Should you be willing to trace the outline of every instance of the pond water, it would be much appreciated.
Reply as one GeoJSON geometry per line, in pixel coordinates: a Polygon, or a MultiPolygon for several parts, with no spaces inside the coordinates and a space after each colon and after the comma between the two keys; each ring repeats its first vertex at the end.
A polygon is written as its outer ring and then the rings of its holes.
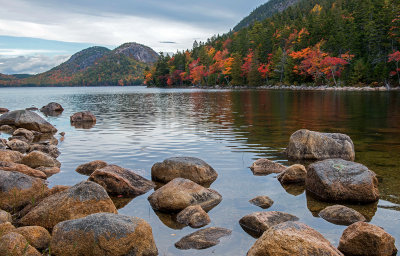
{"type": "Polygon", "coordinates": [[[94,160],[101,160],[134,170],[146,178],[151,179],[150,171],[153,164],[174,156],[191,156],[201,158],[212,166],[220,176],[211,186],[223,196],[223,201],[209,212],[212,222],[206,227],[217,226],[233,230],[231,237],[222,238],[220,244],[205,250],[192,250],[182,251],[175,248],[174,244],[183,236],[196,231],[189,227],[180,227],[167,215],[155,214],[146,199],[153,191],[131,200],[121,200],[119,213],[142,218],[151,224],[154,236],[160,255],[245,255],[256,239],[244,232],[238,222],[241,217],[262,209],[250,204],[249,200],[260,195],[266,195],[276,201],[269,210],[283,211],[296,215],[302,221],[320,232],[336,246],[345,227],[334,225],[318,217],[318,211],[328,205],[309,197],[301,187],[283,188],[274,175],[264,176],[254,176],[249,167],[255,160],[264,157],[287,165],[291,164],[282,153],[288,143],[291,134],[301,128],[326,132],[339,132],[348,134],[354,141],[357,161],[367,166],[379,175],[381,199],[377,204],[362,206],[352,206],[368,217],[371,223],[382,227],[396,238],[396,247],[400,247],[400,92],[337,92],[244,90],[240,91],[184,89],[148,89],[144,87],[91,87],[87,88],[0,88],[0,106],[13,110],[34,106],[40,107],[52,101],[60,103],[65,109],[61,116],[44,118],[66,133],[65,138],[60,144],[62,171],[49,179],[49,185],[73,185],[88,178],[73,171],[78,165],[94,160]],[[69,117],[74,112],[91,110],[97,116],[97,123],[92,129],[77,129],[70,126],[69,117]]]}

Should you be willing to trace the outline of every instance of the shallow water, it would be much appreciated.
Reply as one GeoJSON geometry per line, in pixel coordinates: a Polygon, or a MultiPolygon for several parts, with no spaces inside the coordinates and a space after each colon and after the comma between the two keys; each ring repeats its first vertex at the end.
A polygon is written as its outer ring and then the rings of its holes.
{"type": "Polygon", "coordinates": [[[193,156],[206,160],[218,173],[220,177],[210,186],[223,196],[223,201],[209,212],[212,222],[208,227],[217,226],[233,229],[232,236],[221,239],[220,245],[201,251],[192,250],[182,251],[175,248],[174,244],[183,236],[196,231],[189,227],[181,228],[168,216],[155,214],[147,200],[152,191],[129,201],[120,200],[119,204],[128,204],[119,210],[120,214],[141,217],[150,223],[160,255],[244,255],[256,240],[243,231],[238,222],[242,216],[262,209],[252,205],[247,201],[256,196],[267,195],[276,202],[269,210],[283,211],[296,215],[302,221],[320,232],[336,246],[345,227],[328,223],[316,214],[327,205],[307,196],[302,188],[294,187],[284,189],[273,175],[265,176],[254,176],[248,167],[258,158],[266,157],[287,165],[291,164],[281,153],[287,145],[290,135],[295,131],[302,128],[319,131],[346,133],[353,139],[356,151],[356,161],[365,165],[378,174],[380,182],[381,200],[376,204],[365,206],[353,206],[375,224],[382,227],[396,238],[396,247],[400,247],[400,92],[332,92],[268,91],[246,90],[241,91],[182,89],[147,89],[143,87],[94,87],[90,88],[0,88],[0,106],[14,110],[33,106],[40,107],[52,101],[60,103],[65,109],[61,116],[45,118],[66,134],[64,141],[60,142],[62,172],[49,179],[50,185],[73,185],[88,178],[73,171],[78,165],[94,160],[101,160],[134,170],[150,180],[151,165],[172,156],[193,156]],[[69,117],[74,112],[91,110],[97,116],[97,123],[92,129],[77,129],[70,126],[69,117]]]}

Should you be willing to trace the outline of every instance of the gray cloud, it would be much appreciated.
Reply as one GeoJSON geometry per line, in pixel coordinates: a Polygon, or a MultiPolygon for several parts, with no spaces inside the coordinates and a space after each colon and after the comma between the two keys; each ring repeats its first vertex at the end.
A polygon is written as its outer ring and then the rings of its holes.
{"type": "Polygon", "coordinates": [[[55,56],[36,55],[34,56],[22,56],[6,58],[0,56],[0,73],[7,74],[35,74],[44,72],[58,65],[67,60],[70,56],[61,55],[55,56]]]}

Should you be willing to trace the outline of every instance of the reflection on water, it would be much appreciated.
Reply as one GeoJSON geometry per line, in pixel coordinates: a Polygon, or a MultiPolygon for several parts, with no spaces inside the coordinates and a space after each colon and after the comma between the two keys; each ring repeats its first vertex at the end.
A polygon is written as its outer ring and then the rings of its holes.
{"type": "Polygon", "coordinates": [[[206,160],[218,173],[220,177],[210,186],[223,195],[223,201],[209,212],[212,222],[209,226],[217,226],[232,229],[234,233],[219,245],[202,251],[180,251],[173,246],[182,237],[196,230],[189,227],[177,227],[173,217],[157,213],[152,210],[147,200],[152,191],[133,199],[118,198],[114,199],[120,208],[119,213],[143,218],[151,224],[160,255],[245,255],[255,240],[243,231],[238,222],[242,216],[261,210],[247,201],[257,196],[267,195],[275,201],[270,211],[283,211],[296,215],[303,222],[318,230],[336,246],[345,227],[332,224],[318,217],[317,213],[329,204],[319,202],[307,196],[302,186],[282,187],[273,174],[268,176],[254,176],[248,167],[258,158],[266,157],[286,165],[291,164],[281,152],[286,148],[291,133],[302,128],[327,132],[340,132],[348,134],[354,141],[357,161],[367,166],[379,175],[381,199],[377,205],[361,206],[349,206],[363,213],[372,223],[382,227],[396,238],[399,248],[400,232],[397,228],[400,224],[400,176],[398,172],[400,164],[400,93],[354,92],[317,92],[265,91],[247,90],[241,91],[171,90],[148,89],[141,87],[107,87],[103,88],[0,88],[0,107],[11,109],[22,109],[32,106],[42,106],[53,101],[60,103],[66,110],[59,116],[47,116],[47,120],[56,126],[60,132],[65,132],[64,140],[58,144],[62,153],[59,159],[62,164],[61,173],[49,178],[50,185],[73,185],[88,178],[74,172],[78,165],[94,160],[101,160],[130,169],[149,179],[152,165],[169,157],[178,156],[193,156],[206,160]],[[90,110],[97,118],[97,124],[92,127],[75,128],[70,125],[69,116],[76,112],[90,110]]]}

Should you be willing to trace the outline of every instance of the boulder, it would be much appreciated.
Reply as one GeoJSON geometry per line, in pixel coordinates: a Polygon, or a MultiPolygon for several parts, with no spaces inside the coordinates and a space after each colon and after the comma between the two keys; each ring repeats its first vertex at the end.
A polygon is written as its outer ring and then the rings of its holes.
{"type": "Polygon", "coordinates": [[[329,222],[339,225],[350,225],[356,222],[361,221],[366,221],[366,218],[360,213],[355,210],[345,206],[341,205],[335,205],[327,207],[319,213],[319,216],[329,222]]]}
{"type": "Polygon", "coordinates": [[[391,256],[397,254],[397,249],[395,246],[395,239],[381,228],[377,226],[363,222],[356,222],[345,229],[340,240],[338,248],[341,252],[347,256],[391,256]]]}
{"type": "Polygon", "coordinates": [[[17,163],[21,162],[22,158],[23,158],[23,154],[17,151],[7,150],[0,150],[0,161],[6,162],[10,162],[17,163]]]}
{"type": "Polygon", "coordinates": [[[274,173],[280,173],[286,169],[286,167],[278,163],[272,161],[268,159],[258,159],[258,160],[254,162],[250,168],[252,171],[254,175],[268,175],[274,173]]]}
{"type": "Polygon", "coordinates": [[[198,205],[194,205],[196,206],[190,206],[181,211],[177,216],[177,221],[182,224],[187,225],[188,225],[193,228],[199,228],[207,225],[211,222],[210,218],[206,212],[198,205]]]}
{"type": "Polygon", "coordinates": [[[207,163],[200,159],[192,157],[173,157],[167,159],[160,163],[155,163],[152,167],[151,172],[152,180],[163,183],[167,183],[176,178],[183,178],[188,179],[201,185],[208,185],[208,186],[216,180],[218,176],[217,172],[209,165],[207,163]]]}
{"type": "Polygon", "coordinates": [[[0,170],[0,208],[8,211],[13,212],[25,206],[31,202],[37,200],[37,198],[41,197],[43,193],[47,192],[48,188],[43,179],[36,178],[17,172],[0,170]]]}
{"type": "Polygon", "coordinates": [[[37,114],[31,111],[25,110],[18,110],[12,111],[7,113],[0,116],[0,125],[12,125],[18,128],[24,128],[30,130],[46,133],[53,133],[57,132],[57,129],[37,114]]]}
{"type": "Polygon", "coordinates": [[[18,128],[20,129],[15,130],[12,135],[16,137],[21,137],[25,138],[25,141],[29,143],[30,143],[34,140],[34,136],[35,137],[33,132],[23,128],[18,128]]]}
{"type": "Polygon", "coordinates": [[[83,164],[78,166],[75,171],[83,175],[85,175],[90,176],[95,170],[103,168],[107,166],[108,164],[105,162],[100,160],[96,160],[91,162],[83,164]]]}
{"type": "Polygon", "coordinates": [[[51,177],[51,176],[60,172],[60,168],[58,167],[45,167],[41,166],[43,167],[37,167],[36,170],[38,170],[42,172],[46,175],[47,178],[51,177]]]}
{"type": "Polygon", "coordinates": [[[29,244],[27,240],[20,234],[13,232],[12,232],[0,237],[0,255],[11,256],[41,256],[42,254],[38,252],[35,248],[30,245],[29,244]]]}
{"type": "Polygon", "coordinates": [[[361,164],[339,159],[328,159],[311,164],[308,168],[306,182],[306,190],[318,198],[322,200],[337,202],[344,202],[367,203],[379,200],[378,182],[376,174],[363,165],[361,164]]]}
{"type": "Polygon", "coordinates": [[[48,248],[49,244],[50,244],[51,236],[49,232],[44,228],[39,226],[27,226],[25,227],[20,227],[14,230],[13,232],[23,235],[29,243],[30,245],[39,250],[43,250],[47,248],[48,248]]]}
{"type": "Polygon", "coordinates": [[[103,212],[118,213],[112,201],[103,187],[93,182],[87,181],[86,182],[82,182],[68,189],[50,196],[44,199],[36,206],[32,209],[20,220],[20,224],[27,226],[35,225],[45,227],[43,228],[52,229],[57,223],[68,220],[81,218],[94,213],[103,212]]]}
{"type": "Polygon", "coordinates": [[[76,256],[80,255],[91,256],[104,255],[123,256],[127,255],[144,256],[154,256],[159,254],[155,244],[151,227],[147,222],[139,218],[113,214],[109,213],[96,213],[83,218],[61,222],[54,227],[53,234],[51,241],[51,245],[52,253],[59,256],[76,256]]]}
{"type": "Polygon", "coordinates": [[[307,172],[306,168],[302,165],[298,164],[296,164],[289,167],[284,171],[277,176],[278,179],[281,184],[301,183],[305,183],[306,175],[307,177],[307,172]]]}
{"type": "Polygon", "coordinates": [[[259,196],[252,199],[248,201],[250,202],[250,203],[259,207],[263,209],[267,209],[269,208],[273,205],[274,201],[272,199],[267,196],[259,196]]]}
{"type": "Polygon", "coordinates": [[[0,108],[0,114],[3,114],[9,112],[9,109],[5,108],[0,108]]]}
{"type": "Polygon", "coordinates": [[[160,211],[169,212],[179,212],[189,206],[196,205],[200,205],[203,209],[207,211],[211,209],[217,205],[222,201],[222,197],[219,193],[214,190],[205,188],[190,180],[181,178],[176,178],[168,183],[164,186],[157,190],[152,194],[148,198],[149,201],[153,209],[160,211]]]}
{"type": "Polygon", "coordinates": [[[354,161],[355,157],[354,145],[350,137],[344,134],[336,133],[322,133],[303,129],[297,131],[291,135],[289,144],[286,152],[289,158],[294,159],[303,159],[320,160],[334,158],[340,158],[351,161],[354,161]]]}
{"type": "Polygon", "coordinates": [[[34,143],[38,144],[47,145],[52,145],[57,146],[59,142],[54,136],[53,134],[49,133],[43,133],[35,135],[34,143]]]}
{"type": "Polygon", "coordinates": [[[215,227],[208,228],[202,229],[183,237],[183,238],[174,244],[179,249],[187,250],[188,249],[205,249],[216,245],[220,243],[220,238],[231,235],[232,231],[228,229],[215,227]]]}
{"type": "Polygon", "coordinates": [[[77,123],[85,123],[83,122],[92,123],[96,123],[96,117],[89,111],[83,111],[85,112],[80,112],[76,113],[71,116],[70,117],[70,121],[72,124],[77,123]]]}
{"type": "Polygon", "coordinates": [[[0,209],[0,224],[2,224],[8,222],[12,222],[12,218],[11,214],[7,212],[0,209]]]}
{"type": "Polygon", "coordinates": [[[342,256],[343,254],[339,251],[326,239],[318,232],[310,227],[302,223],[289,221],[273,226],[265,232],[263,234],[248,251],[247,256],[289,256],[293,255],[300,256],[320,255],[329,256],[342,256]]]}
{"type": "Polygon", "coordinates": [[[61,163],[57,160],[46,154],[40,151],[33,151],[23,157],[21,163],[22,163],[33,168],[42,167],[60,167],[61,163]]]}
{"type": "Polygon", "coordinates": [[[260,237],[264,232],[273,226],[284,222],[291,221],[297,221],[300,219],[295,216],[287,213],[275,211],[271,211],[267,212],[257,212],[247,215],[240,219],[239,223],[243,229],[251,235],[256,237],[260,237]]]}
{"type": "Polygon", "coordinates": [[[15,139],[13,139],[7,142],[8,149],[9,148],[14,151],[17,151],[21,153],[26,153],[29,149],[30,148],[29,144],[21,140],[15,139]]]}
{"type": "Polygon", "coordinates": [[[44,105],[40,110],[42,112],[46,115],[52,115],[50,116],[57,115],[61,114],[64,110],[62,106],[58,103],[54,102],[50,102],[52,103],[48,103],[45,107],[44,105]]]}
{"type": "Polygon", "coordinates": [[[6,150],[7,148],[7,140],[6,140],[2,138],[0,138],[0,150],[6,150]]]}
{"type": "Polygon", "coordinates": [[[8,125],[0,125],[0,131],[4,132],[5,133],[11,134],[14,130],[14,128],[8,125]]]}
{"type": "Polygon", "coordinates": [[[22,164],[18,164],[11,162],[6,162],[0,161],[0,169],[4,171],[10,171],[19,172],[25,174],[29,176],[38,178],[45,179],[47,178],[46,174],[39,170],[37,170],[33,169],[28,166],[22,164]]]}
{"type": "Polygon", "coordinates": [[[57,147],[53,145],[38,144],[34,144],[30,146],[29,151],[29,152],[38,151],[42,152],[54,158],[58,158],[61,153],[60,152],[57,147]]]}
{"type": "Polygon", "coordinates": [[[15,226],[14,226],[9,222],[3,222],[5,223],[0,223],[0,237],[8,233],[12,232],[16,229],[15,226]]]}
{"type": "Polygon", "coordinates": [[[134,197],[145,193],[154,188],[153,182],[148,180],[133,172],[127,169],[114,165],[109,165],[105,167],[100,169],[98,169],[92,173],[88,180],[95,182],[99,184],[104,187],[109,194],[116,195],[121,195],[130,197],[134,197]]]}

